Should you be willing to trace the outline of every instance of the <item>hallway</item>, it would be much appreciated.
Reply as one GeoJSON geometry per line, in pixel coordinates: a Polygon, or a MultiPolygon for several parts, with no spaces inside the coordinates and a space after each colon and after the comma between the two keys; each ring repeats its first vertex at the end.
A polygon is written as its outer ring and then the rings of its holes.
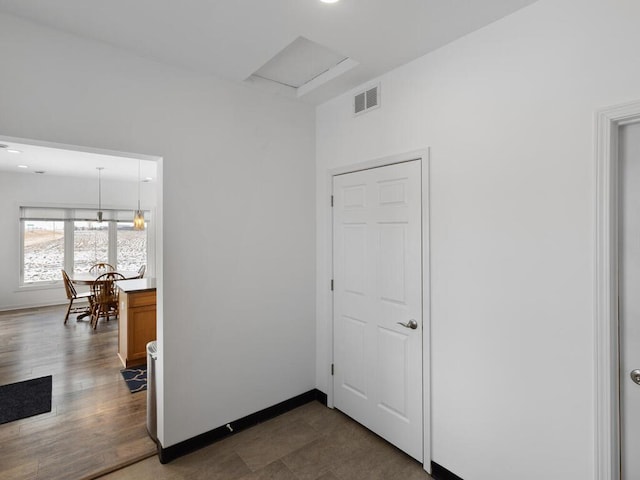
{"type": "Polygon", "coordinates": [[[338,411],[329,409],[314,401],[289,412],[164,465],[160,464],[156,457],[152,457],[101,478],[101,480],[176,480],[180,479],[199,480],[421,480],[430,479],[419,463],[338,411]]]}

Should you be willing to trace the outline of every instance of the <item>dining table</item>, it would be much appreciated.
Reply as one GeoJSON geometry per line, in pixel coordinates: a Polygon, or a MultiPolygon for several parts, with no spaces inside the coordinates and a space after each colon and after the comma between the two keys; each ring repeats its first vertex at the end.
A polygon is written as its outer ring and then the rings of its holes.
{"type": "MultiPolygon", "coordinates": [[[[80,285],[92,285],[96,283],[97,278],[106,273],[110,272],[100,271],[95,273],[85,272],[75,272],[69,275],[72,283],[80,285]]],[[[123,275],[127,279],[133,279],[139,276],[139,271],[116,271],[112,273],[118,273],[123,275]]],[[[77,316],[79,320],[90,315],[92,313],[88,312],[77,316]]]]}
{"type": "MultiPolygon", "coordinates": [[[[97,278],[105,273],[111,273],[109,272],[101,271],[96,273],[84,272],[76,272],[69,275],[72,283],[80,285],[93,285],[97,279],[97,278]]],[[[127,279],[133,279],[138,277],[139,275],[138,271],[121,271],[119,270],[112,273],[118,273],[123,275],[127,279]]]]}

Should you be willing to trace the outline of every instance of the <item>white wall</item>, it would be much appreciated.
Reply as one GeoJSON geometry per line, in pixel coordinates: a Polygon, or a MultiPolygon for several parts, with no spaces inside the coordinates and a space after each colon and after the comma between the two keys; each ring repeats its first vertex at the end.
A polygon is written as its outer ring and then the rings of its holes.
{"type": "MultiPolygon", "coordinates": [[[[0,172],[0,265],[5,265],[0,271],[0,311],[5,310],[63,303],[67,303],[66,295],[62,284],[56,287],[19,288],[20,246],[19,206],[44,206],[48,204],[58,206],[95,208],[97,203],[97,178],[91,180],[67,177],[18,173],[0,172]]],[[[108,181],[104,179],[102,186],[104,208],[134,208],[137,204],[137,182],[108,181]]],[[[141,204],[145,210],[155,210],[156,202],[155,183],[147,183],[141,190],[141,204]]],[[[149,228],[155,228],[155,222],[151,222],[149,228]]],[[[154,271],[153,265],[148,265],[150,271],[154,271]]]]}
{"type": "Polygon", "coordinates": [[[317,290],[318,343],[317,387],[327,390],[330,341],[327,334],[330,314],[326,291],[328,278],[327,170],[429,146],[431,151],[432,411],[433,460],[467,480],[594,479],[594,133],[594,111],[605,106],[640,99],[640,63],[638,59],[640,3],[634,0],[542,0],[521,11],[381,77],[382,107],[354,119],[351,113],[351,94],[346,94],[317,108],[317,290]]]}
{"type": "Polygon", "coordinates": [[[314,330],[314,112],[311,107],[212,78],[163,66],[109,47],[31,24],[7,15],[0,15],[0,57],[5,65],[0,76],[0,135],[161,156],[162,187],[159,193],[162,236],[157,244],[161,270],[159,320],[159,438],[166,447],[314,388],[315,335],[314,330]]]}

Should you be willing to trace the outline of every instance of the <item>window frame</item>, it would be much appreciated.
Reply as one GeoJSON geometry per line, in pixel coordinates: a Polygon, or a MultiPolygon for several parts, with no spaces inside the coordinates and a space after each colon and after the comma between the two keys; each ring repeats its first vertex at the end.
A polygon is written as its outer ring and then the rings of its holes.
{"type": "MultiPolygon", "coordinates": [[[[25,284],[25,222],[32,221],[50,221],[63,222],[64,228],[63,257],[63,268],[68,272],[73,272],[75,263],[74,230],[76,221],[87,221],[87,215],[97,210],[84,207],[30,206],[22,205],[18,208],[19,262],[18,290],[33,290],[57,288],[63,284],[61,277],[50,281],[29,282],[25,284]],[[50,218],[31,216],[25,213],[31,211],[44,213],[50,211],[56,210],[64,212],[63,218],[53,216],[50,218]]],[[[117,223],[131,223],[133,216],[133,211],[124,209],[113,209],[102,208],[107,217],[103,222],[108,224],[108,264],[117,265],[117,223]],[[119,218],[125,214],[132,218],[119,218]]],[[[152,246],[151,229],[149,229],[151,212],[147,210],[142,210],[145,217],[146,249],[147,264],[152,256],[152,246]]],[[[149,271],[149,264],[146,269],[149,271]]]]}

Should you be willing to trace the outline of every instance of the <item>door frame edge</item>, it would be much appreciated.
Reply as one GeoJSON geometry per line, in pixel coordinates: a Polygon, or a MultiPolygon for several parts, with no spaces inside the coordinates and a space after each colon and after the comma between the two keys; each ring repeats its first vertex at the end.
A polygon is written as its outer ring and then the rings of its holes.
{"type": "Polygon", "coordinates": [[[594,357],[595,361],[594,402],[595,407],[594,470],[596,480],[620,480],[620,467],[619,385],[618,374],[619,367],[618,278],[618,195],[619,191],[618,180],[619,167],[618,148],[618,134],[622,126],[640,121],[640,101],[600,109],[595,115],[595,231],[594,326],[594,357]]]}
{"type": "MultiPolygon", "coordinates": [[[[431,341],[430,248],[430,148],[426,147],[421,149],[352,164],[347,166],[328,169],[326,177],[326,187],[329,194],[333,197],[333,178],[338,175],[397,164],[415,160],[421,160],[422,238],[422,317],[423,321],[422,336],[423,358],[423,426],[423,469],[431,474],[431,341]]],[[[331,206],[327,204],[326,216],[327,226],[327,271],[333,279],[333,211],[331,206]]],[[[327,354],[333,364],[334,358],[334,338],[333,291],[328,291],[325,300],[330,307],[328,314],[328,337],[327,354]]],[[[333,377],[330,376],[327,385],[327,407],[334,408],[334,392],[333,377]]]]}

